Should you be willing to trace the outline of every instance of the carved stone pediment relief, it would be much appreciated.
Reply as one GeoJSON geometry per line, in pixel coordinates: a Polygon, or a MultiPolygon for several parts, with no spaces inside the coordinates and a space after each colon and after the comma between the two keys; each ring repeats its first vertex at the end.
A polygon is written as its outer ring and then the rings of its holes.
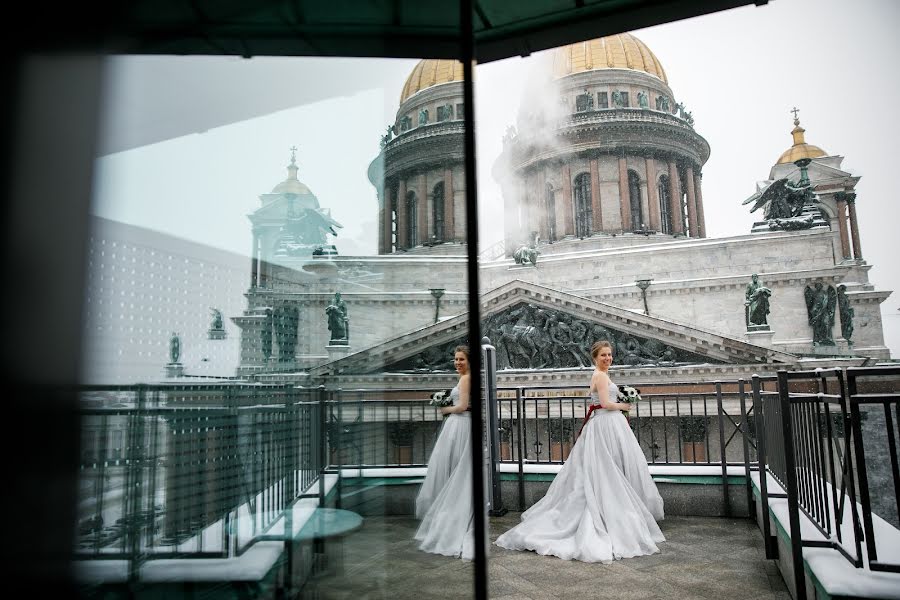
{"type": "MultiPolygon", "coordinates": [[[[572,368],[590,365],[590,345],[605,338],[614,344],[614,364],[628,366],[679,366],[691,364],[717,364],[792,363],[798,360],[795,356],[671,321],[657,318],[530,283],[512,281],[482,296],[482,335],[488,337],[497,349],[497,366],[499,370],[572,368]]],[[[417,372],[452,371],[453,347],[466,343],[468,332],[468,314],[464,313],[428,327],[401,335],[394,339],[317,367],[309,373],[314,376],[387,372],[417,372]]]]}

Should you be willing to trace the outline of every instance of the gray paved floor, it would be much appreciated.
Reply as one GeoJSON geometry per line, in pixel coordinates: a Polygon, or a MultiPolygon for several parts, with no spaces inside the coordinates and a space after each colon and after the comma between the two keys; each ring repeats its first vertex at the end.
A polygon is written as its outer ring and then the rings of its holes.
{"type": "MultiPolygon", "coordinates": [[[[762,599],[791,600],[774,562],[765,560],[761,534],[752,522],[742,519],[671,517],[660,523],[668,542],[661,545],[661,553],[651,556],[620,560],[608,565],[565,561],[528,552],[508,551],[492,545],[489,563],[489,593],[491,598],[506,600],[546,599],[553,598],[668,599],[690,598],[715,600],[762,599]]],[[[316,588],[306,588],[302,596],[339,599],[386,598],[393,600],[409,598],[467,598],[472,596],[473,568],[471,563],[418,551],[412,537],[418,522],[408,517],[367,518],[362,529],[344,541],[343,565],[333,567],[337,571],[321,578],[316,588]]],[[[491,518],[491,540],[518,522],[519,513],[509,513],[502,518],[491,518]]]]}

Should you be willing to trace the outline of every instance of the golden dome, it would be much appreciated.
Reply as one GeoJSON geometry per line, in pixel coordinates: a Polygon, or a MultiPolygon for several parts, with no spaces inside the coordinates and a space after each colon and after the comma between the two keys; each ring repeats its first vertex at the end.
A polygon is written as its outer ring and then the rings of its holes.
{"type": "Polygon", "coordinates": [[[408,77],[403,87],[400,99],[401,104],[409,98],[420,91],[439,84],[457,81],[462,82],[464,78],[462,63],[456,60],[442,59],[427,59],[419,62],[408,77]]]}
{"type": "Polygon", "coordinates": [[[292,154],[291,163],[288,167],[288,177],[273,188],[272,193],[277,194],[293,193],[299,196],[304,195],[313,195],[308,187],[297,179],[298,168],[295,161],[295,155],[292,154]]]}
{"type": "Polygon", "coordinates": [[[776,163],[779,164],[793,163],[801,159],[810,159],[822,157],[827,155],[825,151],[816,146],[806,143],[804,137],[805,130],[799,124],[799,119],[795,118],[794,121],[795,126],[791,133],[794,141],[793,145],[780,156],[776,163]]]}
{"type": "Polygon", "coordinates": [[[568,45],[556,49],[553,55],[553,77],[558,78],[580,72],[613,68],[639,70],[654,76],[668,85],[666,74],[660,62],[649,48],[635,36],[624,33],[568,45]]]}

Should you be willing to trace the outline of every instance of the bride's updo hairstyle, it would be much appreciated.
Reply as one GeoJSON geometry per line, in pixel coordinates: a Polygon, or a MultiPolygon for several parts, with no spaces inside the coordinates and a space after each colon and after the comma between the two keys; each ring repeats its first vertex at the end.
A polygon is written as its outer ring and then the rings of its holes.
{"type": "Polygon", "coordinates": [[[601,340],[594,343],[591,348],[591,357],[595,362],[598,355],[603,348],[608,348],[613,352],[613,346],[609,341],[605,340],[601,340]]]}
{"type": "Polygon", "coordinates": [[[470,355],[469,347],[466,345],[458,345],[454,350],[454,354],[457,352],[461,352],[465,354],[467,358],[468,359],[470,355]]]}

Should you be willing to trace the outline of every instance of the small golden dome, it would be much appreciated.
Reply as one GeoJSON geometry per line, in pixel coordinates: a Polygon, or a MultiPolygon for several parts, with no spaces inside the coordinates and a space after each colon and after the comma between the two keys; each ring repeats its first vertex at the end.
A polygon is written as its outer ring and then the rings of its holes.
{"type": "Polygon", "coordinates": [[[273,188],[272,193],[277,194],[292,193],[298,195],[313,195],[308,187],[297,179],[298,168],[295,161],[295,154],[292,153],[291,164],[287,167],[288,173],[288,177],[273,188]]]}
{"type": "Polygon", "coordinates": [[[793,145],[780,156],[776,163],[779,164],[793,163],[802,159],[811,159],[826,156],[826,152],[817,146],[806,143],[804,137],[805,129],[799,126],[799,119],[795,117],[794,122],[795,126],[791,133],[794,141],[793,145]]]}
{"type": "Polygon", "coordinates": [[[654,76],[668,84],[665,72],[660,62],[649,48],[635,36],[626,33],[580,42],[557,48],[553,55],[553,77],[560,78],[575,73],[587,71],[613,68],[639,70],[654,76]]]}
{"type": "Polygon", "coordinates": [[[401,104],[409,98],[420,91],[439,84],[458,81],[462,82],[464,77],[462,63],[456,60],[442,59],[427,59],[419,62],[408,77],[403,87],[400,99],[401,104]]]}

